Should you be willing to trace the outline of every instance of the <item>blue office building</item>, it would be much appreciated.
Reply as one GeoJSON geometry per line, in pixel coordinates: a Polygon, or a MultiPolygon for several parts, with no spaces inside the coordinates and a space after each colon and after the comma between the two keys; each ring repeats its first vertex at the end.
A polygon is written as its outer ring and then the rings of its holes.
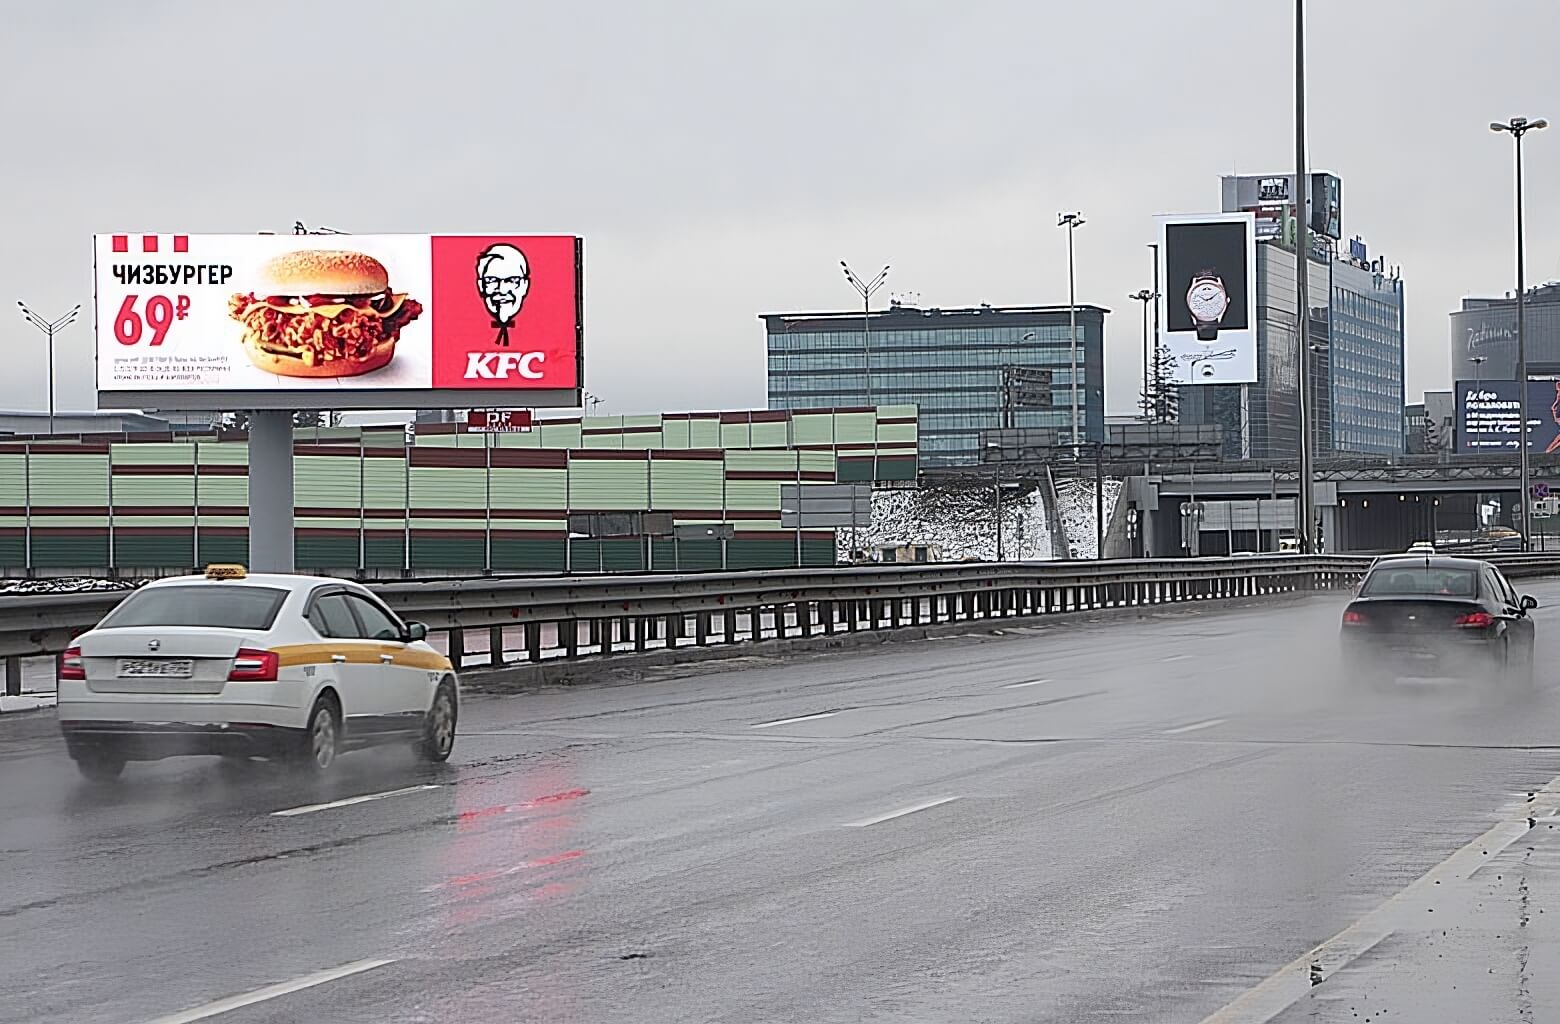
{"type": "Polygon", "coordinates": [[[1071,432],[1073,389],[1077,388],[1079,427],[1084,439],[1100,439],[1104,430],[1103,341],[1105,308],[1089,305],[1076,306],[1078,376],[1074,380],[1068,306],[979,307],[951,309],[923,309],[894,303],[886,311],[771,314],[762,316],[767,333],[769,407],[786,410],[913,404],[919,408],[920,462],[931,468],[979,463],[982,431],[1001,427],[1003,367],[1013,366],[1051,371],[1051,407],[1014,409],[1012,426],[1050,429],[1065,437],[1071,432]]]}
{"type": "MultiPolygon", "coordinates": [[[[1346,259],[1324,249],[1307,260],[1312,407],[1315,415],[1315,449],[1318,454],[1394,455],[1403,453],[1404,357],[1404,292],[1402,279],[1379,263],[1367,262],[1359,248],[1346,259]]],[[[1219,425],[1223,430],[1226,459],[1295,460],[1299,452],[1299,381],[1296,333],[1296,255],[1276,239],[1257,245],[1257,381],[1249,384],[1191,385],[1180,387],[1180,422],[1192,425],[1219,425]]]]}

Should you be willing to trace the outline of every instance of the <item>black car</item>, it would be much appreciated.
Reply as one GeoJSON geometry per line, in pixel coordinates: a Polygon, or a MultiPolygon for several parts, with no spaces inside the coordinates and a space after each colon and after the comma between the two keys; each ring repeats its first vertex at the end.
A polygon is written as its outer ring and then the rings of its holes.
{"type": "Polygon", "coordinates": [[[1538,605],[1534,598],[1519,594],[1493,564],[1472,558],[1395,556],[1374,563],[1342,616],[1341,643],[1345,666],[1354,677],[1371,680],[1444,677],[1531,682],[1533,670],[1534,624],[1528,613],[1538,605]]]}

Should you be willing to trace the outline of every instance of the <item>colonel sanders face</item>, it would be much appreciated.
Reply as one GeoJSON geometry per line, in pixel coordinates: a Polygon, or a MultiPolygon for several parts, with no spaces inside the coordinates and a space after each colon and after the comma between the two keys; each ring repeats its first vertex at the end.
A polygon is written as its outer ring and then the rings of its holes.
{"type": "Polygon", "coordinates": [[[493,244],[476,259],[477,286],[482,298],[496,325],[505,327],[512,326],[525,300],[529,287],[529,266],[525,255],[516,247],[506,244],[493,244]]]}

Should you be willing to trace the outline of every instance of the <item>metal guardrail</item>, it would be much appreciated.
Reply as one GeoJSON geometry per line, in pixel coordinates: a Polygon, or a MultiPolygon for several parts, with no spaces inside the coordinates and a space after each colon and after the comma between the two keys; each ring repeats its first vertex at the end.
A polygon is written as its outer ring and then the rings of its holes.
{"type": "MultiPolygon", "coordinates": [[[[503,666],[513,652],[521,663],[777,639],[813,637],[918,626],[1348,588],[1354,585],[1373,561],[1372,557],[1279,555],[1259,557],[863,567],[661,576],[495,579],[375,584],[371,588],[404,618],[424,622],[458,668],[503,666]]],[[[5,660],[7,692],[19,687],[21,658],[57,655],[124,598],[123,592],[0,597],[0,658],[5,660]]],[[[1512,578],[1560,574],[1560,555],[1491,556],[1512,578]]]]}

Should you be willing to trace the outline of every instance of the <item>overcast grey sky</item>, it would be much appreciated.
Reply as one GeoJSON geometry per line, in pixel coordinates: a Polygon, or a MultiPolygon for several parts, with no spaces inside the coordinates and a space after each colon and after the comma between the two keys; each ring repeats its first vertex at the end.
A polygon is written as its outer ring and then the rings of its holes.
{"type": "MultiPolygon", "coordinates": [[[[284,232],[295,219],[359,232],[516,230],[583,234],[587,240],[587,386],[604,398],[603,413],[764,405],[763,312],[854,307],[837,260],[865,269],[892,263],[890,290],[919,292],[925,304],[1066,302],[1065,237],[1054,225],[1058,210],[1081,209],[1089,223],[1077,233],[1079,299],[1116,310],[1107,323],[1110,409],[1127,412],[1138,388],[1139,315],[1125,295],[1149,284],[1154,213],[1217,210],[1220,173],[1288,170],[1292,162],[1292,5],[1286,0],[1037,0],[728,0],[570,3],[497,0],[339,4],[324,0],[142,0],[136,3],[0,0],[0,110],[6,130],[0,271],[5,308],[20,297],[48,315],[91,300],[91,232],[284,232]]],[[[1485,126],[1515,114],[1560,119],[1557,0],[1508,0],[1481,7],[1451,0],[1310,0],[1310,162],[1344,178],[1344,233],[1359,234],[1406,277],[1409,395],[1447,384],[1447,314],[1463,295],[1513,287],[1511,143],[1485,126]]],[[[1560,279],[1560,129],[1528,137],[1529,280],[1560,279]]],[[[0,379],[0,407],[45,407],[43,339],[11,312],[0,318],[0,343],[20,356],[0,379]]],[[[90,325],[73,327],[59,339],[60,408],[92,407],[90,325]]]]}

